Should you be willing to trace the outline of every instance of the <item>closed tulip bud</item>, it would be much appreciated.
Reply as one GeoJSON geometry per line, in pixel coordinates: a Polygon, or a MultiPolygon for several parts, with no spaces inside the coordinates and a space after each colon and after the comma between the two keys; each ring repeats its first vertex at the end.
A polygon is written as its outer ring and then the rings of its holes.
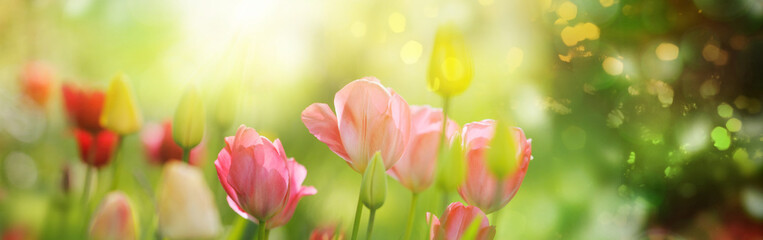
{"type": "Polygon", "coordinates": [[[488,153],[488,167],[491,173],[499,179],[504,179],[509,174],[513,173],[518,168],[515,162],[507,160],[515,158],[517,151],[517,147],[514,141],[512,134],[515,131],[506,124],[506,121],[497,121],[496,131],[490,145],[488,153]]]}
{"type": "Polygon", "coordinates": [[[461,143],[461,135],[457,132],[453,135],[453,139],[450,148],[443,148],[444,154],[438,165],[438,172],[437,176],[439,187],[447,191],[451,191],[457,189],[464,180],[465,176],[465,164],[463,158],[463,151],[461,143]]]}
{"type": "Polygon", "coordinates": [[[127,76],[122,73],[113,77],[105,97],[104,107],[100,116],[100,123],[103,127],[121,135],[125,135],[136,132],[141,128],[142,122],[141,114],[136,104],[135,99],[129,86],[127,76]]]}
{"type": "Polygon", "coordinates": [[[374,156],[370,165],[366,169],[361,181],[361,199],[365,206],[372,210],[380,208],[384,203],[386,196],[386,186],[387,188],[385,170],[382,158],[380,152],[377,152],[374,156]]]}
{"type": "Polygon", "coordinates": [[[127,196],[123,193],[118,191],[107,194],[97,209],[91,221],[89,233],[91,239],[108,239],[112,240],[131,239],[137,239],[138,233],[132,206],[127,196]]]}
{"type": "Polygon", "coordinates": [[[173,120],[173,139],[179,146],[185,149],[191,149],[200,143],[204,134],[205,128],[205,115],[204,106],[200,96],[195,87],[189,86],[181,98],[173,120]]]}
{"type": "Polygon", "coordinates": [[[451,24],[447,24],[438,28],[436,35],[429,65],[427,82],[430,90],[446,97],[460,94],[468,88],[473,76],[473,70],[472,61],[462,35],[455,25],[451,24]]]}
{"type": "Polygon", "coordinates": [[[200,169],[190,166],[182,162],[175,161],[167,163],[164,167],[157,197],[157,205],[159,217],[159,229],[163,236],[173,239],[193,239],[214,238],[221,230],[219,215],[209,188],[200,169]]]}

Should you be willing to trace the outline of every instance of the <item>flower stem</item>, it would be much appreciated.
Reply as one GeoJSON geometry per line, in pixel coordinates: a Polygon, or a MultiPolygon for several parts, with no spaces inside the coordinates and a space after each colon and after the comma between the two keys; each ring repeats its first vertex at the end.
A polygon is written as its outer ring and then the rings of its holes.
{"type": "Polygon", "coordinates": [[[87,205],[89,194],[90,187],[91,183],[92,173],[92,167],[88,164],[87,163],[85,167],[86,171],[86,174],[85,178],[84,187],[82,191],[82,196],[81,200],[83,204],[83,205],[87,205]]]}
{"type": "Polygon", "coordinates": [[[359,227],[360,219],[362,215],[362,211],[363,207],[362,202],[360,196],[360,190],[359,192],[358,202],[357,204],[354,221],[352,236],[351,240],[356,240],[357,238],[359,227]]]}
{"type": "Polygon", "coordinates": [[[186,164],[190,164],[190,148],[184,148],[183,151],[183,162],[188,163],[186,164]]]}
{"type": "MultiPolygon", "coordinates": [[[[447,154],[445,150],[446,148],[447,140],[446,136],[447,132],[448,115],[448,111],[450,103],[450,96],[444,96],[443,99],[442,113],[443,113],[442,127],[440,135],[440,144],[439,148],[440,158],[443,158],[447,154]]],[[[440,188],[442,189],[441,198],[442,205],[440,208],[444,212],[447,206],[448,202],[448,189],[444,188],[440,188]]],[[[438,164],[442,164],[441,160],[438,164]]]]}
{"type": "Polygon", "coordinates": [[[266,221],[260,221],[260,223],[258,227],[258,239],[261,240],[267,240],[266,227],[266,221]]]}
{"type": "Polygon", "coordinates": [[[367,240],[371,240],[372,236],[372,233],[375,216],[376,209],[370,209],[370,213],[368,222],[367,231],[367,240]]]}
{"type": "Polygon", "coordinates": [[[416,205],[418,194],[414,193],[412,194],[410,210],[408,218],[408,220],[404,237],[404,240],[409,240],[411,235],[414,220],[416,205]]]}
{"type": "Polygon", "coordinates": [[[119,162],[119,157],[123,143],[124,138],[123,134],[118,137],[117,147],[116,145],[115,151],[113,155],[112,163],[113,173],[113,177],[111,186],[110,190],[116,190],[116,189],[118,185],[120,176],[120,172],[118,168],[119,162]]]}

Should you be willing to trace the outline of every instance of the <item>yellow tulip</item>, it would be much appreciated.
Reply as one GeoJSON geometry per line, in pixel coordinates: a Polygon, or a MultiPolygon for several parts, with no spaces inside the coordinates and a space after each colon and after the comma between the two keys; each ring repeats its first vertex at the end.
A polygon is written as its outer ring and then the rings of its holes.
{"type": "Polygon", "coordinates": [[[100,123],[103,127],[121,135],[125,135],[136,132],[141,128],[142,122],[141,114],[135,102],[135,99],[129,86],[127,76],[123,74],[117,74],[112,80],[110,84],[104,100],[104,105],[99,119],[100,123]]]}
{"type": "Polygon", "coordinates": [[[430,90],[446,97],[457,95],[461,93],[468,88],[473,76],[473,70],[472,61],[462,35],[455,25],[451,24],[447,24],[438,28],[435,39],[429,66],[427,83],[430,90]]]}
{"type": "Polygon", "coordinates": [[[213,239],[221,232],[221,225],[218,211],[213,200],[212,194],[200,169],[179,161],[170,161],[164,167],[161,181],[159,185],[157,197],[157,204],[159,220],[159,229],[163,236],[172,239],[213,239]]]}
{"type": "Polygon", "coordinates": [[[198,92],[195,87],[189,86],[183,95],[175,112],[175,115],[173,121],[173,139],[178,145],[185,149],[191,149],[200,143],[204,134],[205,128],[205,114],[204,105],[198,92]]]}
{"type": "Polygon", "coordinates": [[[464,155],[461,143],[461,136],[457,131],[454,136],[450,148],[441,148],[441,158],[437,165],[437,183],[440,188],[446,191],[452,191],[457,189],[460,184],[465,180],[465,165],[463,155],[464,155]]]}
{"type": "Polygon", "coordinates": [[[499,179],[504,179],[509,174],[513,173],[517,168],[516,162],[519,160],[512,161],[507,159],[517,159],[517,144],[515,141],[513,134],[514,130],[510,127],[506,120],[498,120],[493,138],[490,144],[487,161],[489,170],[499,179]]]}

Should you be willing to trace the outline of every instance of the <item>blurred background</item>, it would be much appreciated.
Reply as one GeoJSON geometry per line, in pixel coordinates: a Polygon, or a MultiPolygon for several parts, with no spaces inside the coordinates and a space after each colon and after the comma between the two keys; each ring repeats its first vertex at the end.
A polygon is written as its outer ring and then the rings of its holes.
{"type": "MultiPolygon", "coordinates": [[[[183,89],[191,83],[200,88],[208,114],[204,159],[200,163],[219,209],[226,239],[241,228],[243,221],[228,207],[213,166],[224,136],[234,135],[237,125],[244,124],[272,139],[280,138],[288,154],[308,169],[306,185],[316,186],[319,194],[302,199],[291,222],[271,232],[272,239],[305,239],[315,227],[333,224],[350,233],[360,176],[306,130],[299,117],[302,110],[314,101],[332,104],[335,92],[354,79],[374,75],[412,104],[442,107],[442,98],[426,89],[426,75],[436,28],[443,23],[454,23],[463,31],[474,62],[474,79],[467,91],[451,100],[450,116],[461,125],[508,113],[533,141],[533,160],[517,196],[500,212],[496,239],[641,239],[646,238],[763,239],[763,64],[763,0],[468,0],[315,1],[299,0],[148,1],[86,0],[1,0],[0,5],[0,228],[5,237],[42,238],[79,238],[78,231],[90,219],[68,209],[79,199],[85,170],[65,114],[61,88],[63,82],[103,91],[116,73],[128,75],[146,126],[171,120],[183,89]],[[26,91],[30,73],[49,80],[46,102],[26,91]],[[234,119],[230,125],[215,124],[223,113],[234,119]]],[[[118,161],[122,188],[133,202],[142,238],[151,238],[156,219],[152,195],[162,167],[149,162],[139,133],[126,136],[118,161]]],[[[378,212],[375,239],[399,239],[407,215],[410,192],[390,178],[387,203],[378,212]]],[[[421,199],[414,237],[428,234],[424,212],[439,212],[436,188],[430,188],[421,199]]],[[[114,173],[108,167],[96,174],[99,182],[91,208],[102,198],[114,173]]],[[[454,192],[450,200],[461,200],[454,192]]]]}

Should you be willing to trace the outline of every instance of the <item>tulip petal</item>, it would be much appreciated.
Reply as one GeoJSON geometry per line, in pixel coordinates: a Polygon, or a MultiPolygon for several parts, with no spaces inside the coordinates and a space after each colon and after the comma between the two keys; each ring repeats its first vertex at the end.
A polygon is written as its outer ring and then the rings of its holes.
{"type": "Polygon", "coordinates": [[[463,133],[463,137],[465,145],[469,149],[474,149],[483,148],[489,145],[489,141],[493,137],[495,129],[495,121],[490,119],[486,120],[481,120],[483,121],[469,123],[464,126],[463,133]]]}
{"type": "Polygon", "coordinates": [[[224,148],[219,152],[217,160],[214,162],[218,175],[219,180],[221,184],[226,192],[229,198],[236,200],[239,198],[236,192],[233,188],[229,183],[228,179],[231,162],[231,158],[230,154],[227,149],[224,148]]]}
{"type": "Polygon", "coordinates": [[[314,103],[307,107],[302,113],[302,120],[309,131],[312,134],[322,142],[328,145],[329,149],[344,159],[349,163],[351,162],[342,143],[339,132],[337,119],[336,117],[327,104],[321,103],[314,103]]]}
{"type": "MultiPolygon", "coordinates": [[[[344,145],[348,155],[352,161],[352,168],[359,172],[363,172],[372,156],[377,151],[390,152],[381,148],[386,140],[387,131],[395,131],[389,127],[395,127],[388,113],[390,94],[386,89],[377,82],[365,80],[356,80],[346,86],[336,94],[335,101],[340,137],[344,145]]],[[[395,162],[399,156],[393,160],[385,156],[385,161],[395,162]]]]}
{"type": "Polygon", "coordinates": [[[236,201],[229,196],[227,196],[226,199],[228,203],[232,210],[242,217],[251,221],[258,223],[258,220],[247,213],[240,207],[236,201]]]}

